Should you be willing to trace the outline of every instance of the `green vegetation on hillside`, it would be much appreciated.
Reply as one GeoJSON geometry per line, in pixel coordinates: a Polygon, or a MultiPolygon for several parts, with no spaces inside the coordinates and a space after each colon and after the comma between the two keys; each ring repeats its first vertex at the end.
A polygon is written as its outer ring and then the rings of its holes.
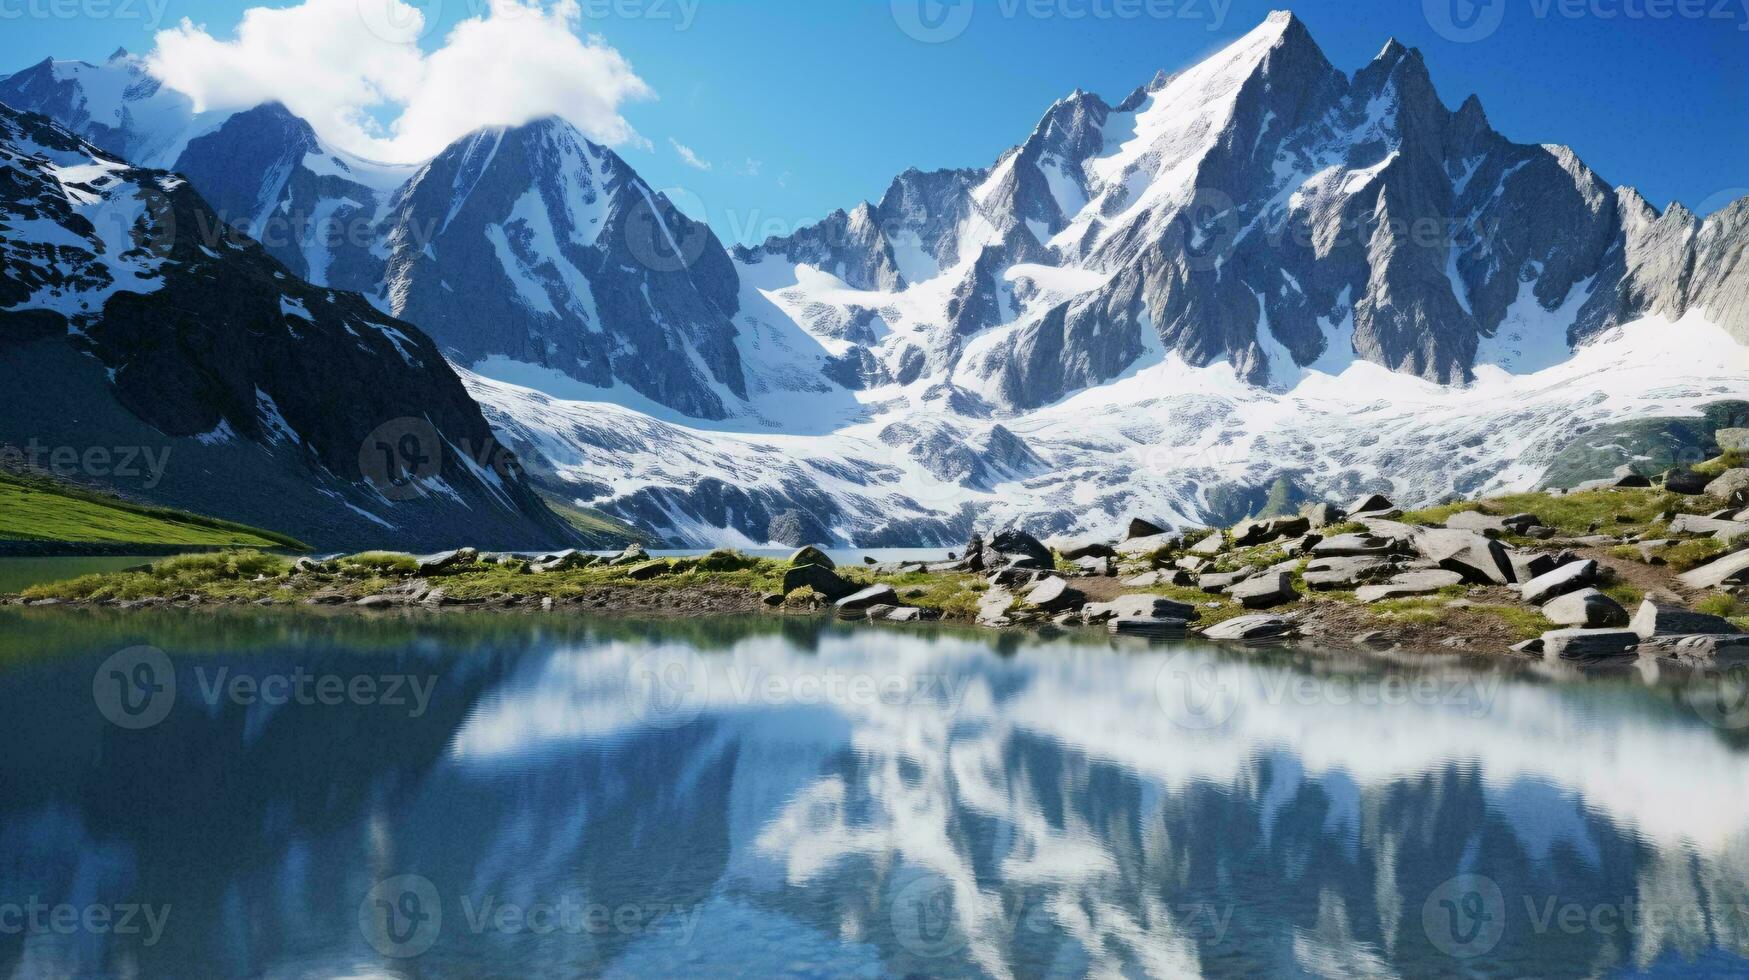
{"type": "Polygon", "coordinates": [[[578,531],[584,538],[581,547],[592,550],[604,550],[621,548],[630,543],[654,545],[651,536],[631,525],[594,508],[580,506],[558,495],[537,488],[537,493],[552,511],[578,531]]]}
{"type": "Polygon", "coordinates": [[[215,546],[308,550],[307,546],[291,537],[250,526],[166,508],[138,504],[38,477],[0,473],[0,540],[108,544],[215,546]]]}

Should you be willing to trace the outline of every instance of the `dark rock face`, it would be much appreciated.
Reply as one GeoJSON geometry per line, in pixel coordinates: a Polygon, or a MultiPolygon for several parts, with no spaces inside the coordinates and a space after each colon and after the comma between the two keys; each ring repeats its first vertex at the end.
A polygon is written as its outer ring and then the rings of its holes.
{"type": "Polygon", "coordinates": [[[211,243],[198,229],[215,227],[216,217],[189,185],[175,175],[129,168],[48,121],[0,106],[1,217],[14,227],[57,228],[54,247],[27,232],[0,239],[0,357],[11,376],[53,376],[55,385],[9,386],[0,399],[4,441],[21,445],[161,447],[168,461],[161,475],[92,474],[98,481],[144,499],[274,528],[323,547],[393,545],[424,550],[467,542],[493,547],[541,547],[570,541],[570,532],[528,489],[514,455],[501,446],[434,344],[414,327],[381,314],[357,295],[320,290],[292,277],[254,241],[234,235],[211,243]],[[102,175],[76,185],[65,184],[49,164],[101,167],[102,175]]]}

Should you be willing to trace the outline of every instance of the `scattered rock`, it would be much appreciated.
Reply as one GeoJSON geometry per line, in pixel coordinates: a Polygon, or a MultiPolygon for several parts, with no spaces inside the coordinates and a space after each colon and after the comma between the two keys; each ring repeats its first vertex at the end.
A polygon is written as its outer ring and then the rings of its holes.
{"type": "Polygon", "coordinates": [[[1310,528],[1310,520],[1305,517],[1296,515],[1250,519],[1241,522],[1232,529],[1233,544],[1237,547],[1248,547],[1267,543],[1284,538],[1305,534],[1310,528]]]}
{"type": "MultiPolygon", "coordinates": [[[[1524,583],[1554,570],[1562,564],[1566,563],[1561,556],[1544,552],[1523,551],[1515,550],[1508,555],[1513,572],[1515,582],[1524,583]]],[[[1570,560],[1577,560],[1575,556],[1565,555],[1570,560]]]]}
{"type": "Polygon", "coordinates": [[[1459,573],[1468,581],[1484,584],[1511,584],[1515,580],[1509,549],[1500,542],[1473,531],[1458,529],[1427,529],[1415,535],[1412,544],[1421,555],[1445,569],[1459,573]]]}
{"type": "Polygon", "coordinates": [[[1679,576],[1678,580],[1687,587],[1694,589],[1717,588],[1729,583],[1740,583],[1749,582],[1749,549],[1722,557],[1679,576]]]}
{"type": "Polygon", "coordinates": [[[1044,570],[1016,563],[997,570],[988,577],[992,585],[1013,588],[1020,588],[1029,586],[1048,573],[1044,570]]]}
{"type": "Polygon", "coordinates": [[[899,598],[895,590],[889,585],[877,584],[838,599],[835,604],[839,610],[867,610],[876,605],[899,606],[899,598]]]}
{"type": "Polygon", "coordinates": [[[625,575],[635,581],[645,581],[669,573],[670,567],[668,562],[658,559],[635,565],[626,570],[625,575]]]}
{"type": "Polygon", "coordinates": [[[1047,569],[1054,566],[1054,558],[1049,549],[1031,535],[1017,529],[1011,529],[996,534],[989,543],[989,548],[1009,557],[1011,561],[1025,559],[1031,562],[1034,567],[1047,569]]]}
{"type": "Polygon", "coordinates": [[[1613,599],[1594,588],[1586,588],[1557,597],[1542,606],[1542,614],[1557,625],[1594,629],[1625,627],[1629,625],[1629,616],[1626,610],[1613,599]]]}
{"type": "Polygon", "coordinates": [[[1084,594],[1069,586],[1067,581],[1059,577],[1051,576],[1033,586],[1025,598],[1025,605],[1047,613],[1058,612],[1079,606],[1085,601],[1084,594]]]}
{"type": "Polygon", "coordinates": [[[1235,585],[1228,590],[1228,594],[1246,608],[1266,608],[1298,600],[1300,594],[1293,588],[1290,576],[1286,573],[1272,572],[1255,576],[1235,585]]]}
{"type": "Polygon", "coordinates": [[[1163,533],[1158,535],[1146,536],[1128,539],[1118,544],[1115,550],[1119,555],[1133,558],[1148,557],[1164,552],[1176,549],[1183,541],[1179,535],[1163,533]]]}
{"type": "Polygon", "coordinates": [[[790,555],[788,561],[791,566],[810,565],[816,565],[828,569],[835,570],[836,566],[832,559],[821,549],[813,545],[804,545],[790,555]]]}
{"type": "Polygon", "coordinates": [[[1749,428],[1733,427],[1715,430],[1714,440],[1721,450],[1727,452],[1749,453],[1749,428]]]}
{"type": "Polygon", "coordinates": [[[1307,518],[1311,528],[1317,529],[1341,522],[1346,518],[1346,512],[1340,507],[1329,503],[1321,502],[1309,504],[1302,508],[1301,514],[1307,518]]]}
{"type": "Polygon", "coordinates": [[[1561,565],[1554,570],[1524,583],[1521,587],[1522,598],[1527,602],[1539,606],[1556,597],[1594,585],[1599,581],[1600,567],[1596,561],[1587,559],[1561,565]]]}
{"type": "Polygon", "coordinates": [[[1400,545],[1390,539],[1367,533],[1340,534],[1324,539],[1312,548],[1312,554],[1317,556],[1340,557],[1384,557],[1398,552],[1400,545]]]}
{"type": "Polygon", "coordinates": [[[608,560],[607,564],[614,566],[632,564],[648,561],[649,557],[643,546],[636,542],[632,542],[620,554],[608,560]]]}
{"type": "Polygon", "coordinates": [[[1113,635],[1133,636],[1149,638],[1170,638],[1182,636],[1186,633],[1188,625],[1187,620],[1170,618],[1151,618],[1125,617],[1110,620],[1108,624],[1108,632],[1113,635]]]}
{"type": "Polygon", "coordinates": [[[1668,660],[1687,666],[1707,668],[1732,668],[1749,664],[1749,634],[1714,634],[1659,636],[1642,640],[1638,653],[1641,657],[1668,660]]]}
{"type": "Polygon", "coordinates": [[[1117,551],[1110,545],[1097,542],[1083,542],[1070,545],[1058,551],[1062,558],[1074,562],[1087,557],[1104,558],[1116,557],[1117,551]]]}
{"type": "Polygon", "coordinates": [[[1203,631],[1202,635],[1210,639],[1227,640],[1256,640],[1284,636],[1294,630],[1296,622],[1290,617],[1257,614],[1236,617],[1214,625],[1203,631]]]}
{"type": "Polygon", "coordinates": [[[1198,577],[1198,586],[1202,591],[1212,593],[1220,593],[1249,577],[1252,572],[1246,571],[1204,573],[1198,577]]]}
{"type": "Polygon", "coordinates": [[[462,548],[438,553],[418,558],[416,574],[423,576],[437,574],[474,563],[478,556],[477,550],[472,548],[462,548]]]}
{"type": "Polygon", "coordinates": [[[1126,541],[1163,535],[1167,533],[1165,529],[1147,520],[1140,518],[1131,518],[1124,539],[1126,541]]]}
{"type": "Polygon", "coordinates": [[[768,607],[777,607],[783,605],[785,596],[781,593],[769,593],[761,597],[761,602],[768,607]]]}
{"type": "Polygon", "coordinates": [[[1510,647],[1511,651],[1522,654],[1541,655],[1544,649],[1544,642],[1541,636],[1523,641],[1510,647]]]}
{"type": "Polygon", "coordinates": [[[1691,610],[1685,607],[1648,598],[1644,600],[1628,625],[1643,638],[1674,635],[1697,634],[1738,634],[1740,630],[1724,618],[1691,610]]]}
{"type": "Polygon", "coordinates": [[[1740,467],[1727,470],[1721,475],[1707,484],[1705,488],[1705,493],[1730,505],[1739,506],[1749,502],[1749,468],[1740,467]]]}
{"type": "Polygon", "coordinates": [[[1113,576],[1116,572],[1116,561],[1111,557],[1085,556],[1074,561],[1075,566],[1084,574],[1100,576],[1113,576]]]}
{"type": "Polygon", "coordinates": [[[1388,559],[1372,557],[1319,557],[1308,562],[1303,577],[1307,587],[1317,590],[1352,589],[1369,582],[1386,577],[1395,570],[1396,565],[1388,559]]]}
{"type": "Polygon", "coordinates": [[[1212,556],[1218,554],[1226,548],[1225,536],[1217,530],[1209,534],[1187,549],[1192,554],[1202,556],[1212,556]]]}
{"type": "Polygon", "coordinates": [[[1403,573],[1382,584],[1366,586],[1356,590],[1357,600],[1368,604],[1385,600],[1429,594],[1450,586],[1460,584],[1465,580],[1457,573],[1444,570],[1417,570],[1403,573]]]}
{"type": "Polygon", "coordinates": [[[1507,528],[1503,519],[1477,511],[1463,511],[1452,515],[1444,522],[1447,528],[1473,531],[1491,536],[1496,536],[1507,532],[1507,528]]]}
{"type": "Polygon", "coordinates": [[[1130,594],[1118,597],[1108,602],[1088,604],[1083,610],[1083,620],[1090,624],[1118,618],[1139,619],[1163,619],[1192,620],[1199,618],[1200,614],[1194,606],[1165,597],[1145,594],[1130,594]]]}
{"type": "Polygon", "coordinates": [[[1174,562],[1175,567],[1192,574],[1197,574],[1210,566],[1211,562],[1205,558],[1193,556],[1182,556],[1174,562]]]}
{"type": "Polygon", "coordinates": [[[1351,503],[1346,509],[1349,516],[1353,518],[1357,518],[1365,514],[1381,514],[1390,512],[1396,509],[1394,504],[1387,498],[1380,494],[1373,493],[1361,496],[1351,503]]]}
{"type": "Polygon", "coordinates": [[[811,564],[791,567],[785,571],[782,588],[786,595],[800,588],[808,587],[831,602],[857,591],[856,587],[838,576],[832,569],[821,565],[811,564]]]}
{"type": "Polygon", "coordinates": [[[892,622],[918,622],[922,620],[924,610],[918,607],[906,606],[901,606],[886,612],[885,619],[892,622]]]}
{"type": "Polygon", "coordinates": [[[1000,626],[1009,624],[1008,610],[1014,604],[1014,596],[1005,588],[996,585],[983,594],[975,618],[979,624],[991,626],[1000,626]]]}
{"type": "Polygon", "coordinates": [[[1150,587],[1167,585],[1186,586],[1193,582],[1189,573],[1181,569],[1162,569],[1148,572],[1123,580],[1122,584],[1131,587],[1150,587]]]}
{"type": "Polygon", "coordinates": [[[1370,630],[1355,635],[1351,641],[1357,647],[1378,649],[1394,645],[1394,642],[1388,632],[1383,630],[1370,630]]]}
{"type": "Polygon", "coordinates": [[[1688,496],[1697,496],[1703,494],[1712,477],[1689,470],[1673,470],[1665,476],[1664,488],[1671,492],[1688,496]]]}
{"type": "Polygon", "coordinates": [[[1708,535],[1717,537],[1721,540],[1727,540],[1749,532],[1749,525],[1734,520],[1686,514],[1677,517],[1669,523],[1671,532],[1679,534],[1708,535]]]}
{"type": "Polygon", "coordinates": [[[1551,661],[1604,662],[1631,658],[1637,655],[1636,649],[1640,640],[1639,635],[1627,629],[1562,629],[1543,633],[1542,639],[1544,658],[1551,661]]]}

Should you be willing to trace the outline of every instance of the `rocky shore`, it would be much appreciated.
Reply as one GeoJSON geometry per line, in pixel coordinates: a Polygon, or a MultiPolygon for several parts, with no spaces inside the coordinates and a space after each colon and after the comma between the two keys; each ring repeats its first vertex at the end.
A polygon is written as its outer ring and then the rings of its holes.
{"type": "MultiPolygon", "coordinates": [[[[324,560],[241,552],[189,556],[33,588],[5,603],[114,606],[309,605],[376,611],[453,608],[682,616],[762,612],[898,623],[949,620],[996,628],[1097,628],[1115,635],[1254,641],[1292,640],[1384,650],[1502,653],[1589,664],[1653,658],[1695,667],[1749,662],[1749,472],[1735,447],[1707,464],[1648,477],[1625,467],[1613,478],[1573,490],[1504,496],[1405,512],[1379,493],[1244,521],[1230,528],[1172,531],[1137,517],[1120,541],[1042,541],[1018,528],[978,537],[939,560],[838,567],[819,547],[803,547],[786,559],[755,558],[725,549],[692,558],[654,558],[636,544],[611,557],[576,551],[531,556],[482,554],[467,548],[426,556],[375,552],[324,560]]],[[[1744,442],[1730,429],[1718,434],[1722,445],[1744,442]]]]}

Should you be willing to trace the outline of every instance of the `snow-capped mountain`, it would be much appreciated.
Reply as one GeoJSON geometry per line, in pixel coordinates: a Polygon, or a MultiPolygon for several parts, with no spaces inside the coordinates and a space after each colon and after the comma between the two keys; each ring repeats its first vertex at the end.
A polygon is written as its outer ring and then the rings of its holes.
{"type": "Polygon", "coordinates": [[[255,242],[237,235],[214,241],[197,232],[217,218],[177,174],[129,166],[47,120],[0,105],[0,362],[11,381],[0,393],[0,441],[20,453],[50,452],[34,463],[63,469],[70,450],[92,478],[147,500],[275,528],[324,547],[457,545],[459,532],[487,546],[547,547],[573,536],[532,492],[435,345],[413,326],[383,315],[357,295],[315,287],[289,274],[255,242]]]}
{"type": "Polygon", "coordinates": [[[278,104],[212,118],[135,110],[128,98],[166,99],[150,85],[116,86],[138,66],[125,57],[98,68],[52,62],[0,81],[0,100],[19,100],[89,129],[95,116],[125,119],[136,143],[175,149],[175,166],[224,215],[311,283],[357,290],[434,337],[492,423],[545,484],[688,545],[774,542],[947,543],[995,522],[1073,533],[1109,530],[1134,513],[1181,524],[1243,517],[1268,500],[1389,488],[1407,501],[1533,484],[1567,439],[1625,416],[1687,413],[1706,401],[1749,396],[1748,199],[1701,219],[1675,204],[1661,214],[1630,188],[1610,186],[1566,147],[1515,144],[1493,130],[1474,96],[1448,109],[1416,52],[1392,41],[1352,76],[1332,67],[1299,20],[1280,12],[1200,64],[1156,77],[1114,104],[1078,90],[1049,108],[1032,133],[986,168],[900,174],[881,199],[732,255],[614,154],[556,120],[470,134],[420,166],[388,167],[339,152],[278,104]],[[144,136],[148,117],[179,135],[144,136]]]}

